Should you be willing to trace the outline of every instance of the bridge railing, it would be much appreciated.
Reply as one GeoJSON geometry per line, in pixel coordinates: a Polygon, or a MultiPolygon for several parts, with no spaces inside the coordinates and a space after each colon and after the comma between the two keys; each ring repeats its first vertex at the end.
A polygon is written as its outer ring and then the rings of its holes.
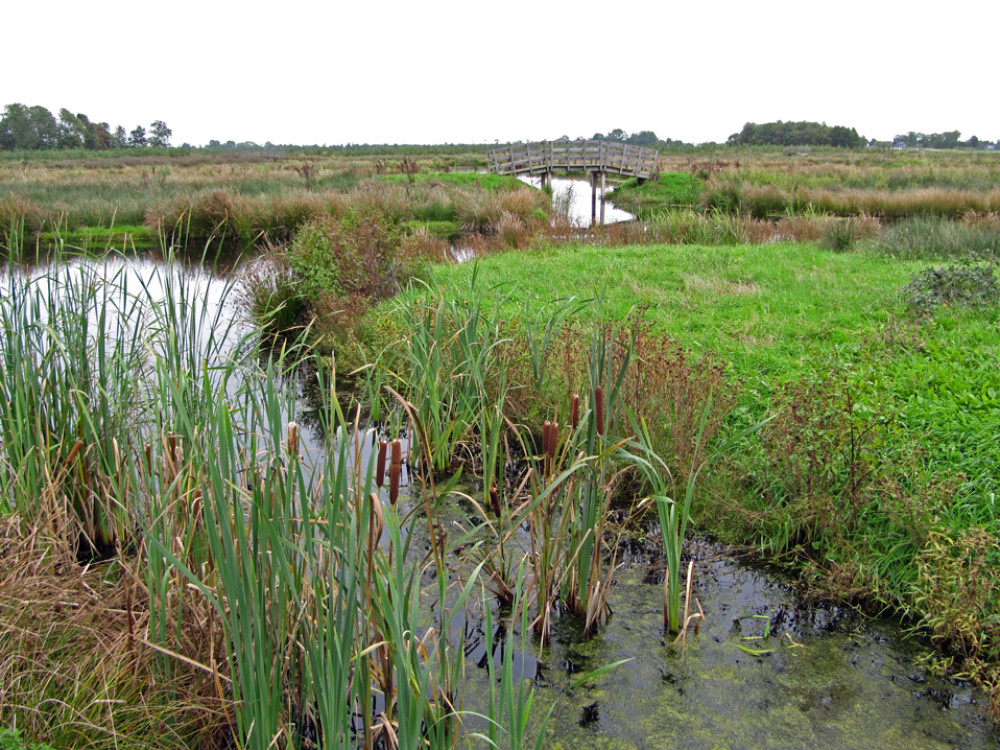
{"type": "Polygon", "coordinates": [[[524,144],[513,144],[489,150],[489,167],[492,172],[504,175],[535,174],[556,171],[580,172],[578,171],[613,173],[649,179],[656,174],[658,154],[654,149],[613,141],[561,141],[524,144]]]}

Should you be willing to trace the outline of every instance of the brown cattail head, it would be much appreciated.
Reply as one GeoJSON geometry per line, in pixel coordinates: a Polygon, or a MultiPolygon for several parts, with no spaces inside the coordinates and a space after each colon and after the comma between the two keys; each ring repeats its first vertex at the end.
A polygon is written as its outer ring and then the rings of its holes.
{"type": "Polygon", "coordinates": [[[290,457],[298,457],[298,427],[296,422],[292,421],[288,425],[288,429],[287,450],[290,457]]]}
{"type": "Polygon", "coordinates": [[[554,461],[558,442],[558,428],[559,426],[557,422],[551,422],[549,428],[549,437],[547,449],[547,455],[550,461],[554,461]]]}
{"type": "Polygon", "coordinates": [[[491,486],[489,491],[490,503],[490,507],[494,515],[499,518],[501,514],[501,509],[499,496],[499,492],[495,486],[491,486]]]}
{"type": "Polygon", "coordinates": [[[384,485],[388,445],[388,441],[384,440],[380,440],[378,446],[378,450],[376,468],[376,485],[381,489],[384,485]]]}
{"type": "Polygon", "coordinates": [[[389,473],[389,496],[390,502],[393,506],[397,501],[399,492],[401,469],[401,465],[395,463],[390,466],[389,473]]]}
{"type": "Polygon", "coordinates": [[[594,391],[594,404],[596,423],[596,428],[598,436],[603,436],[605,432],[604,415],[604,390],[602,386],[597,386],[594,391]]]}
{"type": "Polygon", "coordinates": [[[573,430],[576,430],[579,424],[579,410],[580,398],[578,394],[573,394],[571,401],[571,423],[573,430]]]}
{"type": "Polygon", "coordinates": [[[392,465],[402,465],[402,447],[400,439],[397,439],[392,442],[391,451],[391,461],[392,465]]]}

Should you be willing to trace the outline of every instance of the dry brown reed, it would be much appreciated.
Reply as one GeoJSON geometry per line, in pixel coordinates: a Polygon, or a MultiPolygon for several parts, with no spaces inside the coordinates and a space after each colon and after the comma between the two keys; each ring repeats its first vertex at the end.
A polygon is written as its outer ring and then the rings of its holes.
{"type": "Polygon", "coordinates": [[[503,199],[498,193],[484,193],[479,191],[461,190],[455,194],[455,213],[456,219],[463,227],[466,232],[473,233],[493,233],[493,229],[499,224],[503,215],[504,207],[503,199]]]}
{"type": "Polygon", "coordinates": [[[724,363],[708,352],[696,358],[676,342],[655,333],[647,325],[636,323],[634,329],[634,355],[626,381],[624,399],[632,412],[646,419],[653,431],[652,435],[664,459],[671,468],[680,488],[686,484],[689,472],[705,462],[708,448],[720,430],[726,416],[734,406],[740,385],[727,376],[724,363]]]}
{"type": "Polygon", "coordinates": [[[424,260],[435,263],[445,263],[452,260],[451,245],[447,240],[432,236],[425,226],[421,226],[414,229],[402,239],[400,250],[403,260],[412,261],[424,260]]]}
{"type": "Polygon", "coordinates": [[[10,195],[4,198],[0,198],[0,238],[4,238],[15,225],[20,224],[23,231],[29,235],[41,230],[46,221],[51,223],[56,217],[48,214],[31,200],[10,195]]]}
{"type": "Polygon", "coordinates": [[[759,185],[748,182],[736,182],[728,179],[709,182],[702,202],[707,206],[717,206],[726,210],[737,210],[759,219],[787,216],[803,213],[839,216],[871,216],[886,219],[896,219],[914,216],[933,216],[959,219],[967,213],[995,211],[1000,203],[1000,190],[994,188],[986,191],[935,186],[893,190],[881,188],[851,188],[840,185],[829,187],[813,187],[800,185],[786,186],[771,183],[759,185]],[[730,199],[724,200],[718,196],[732,195],[730,199]]]}
{"type": "Polygon", "coordinates": [[[212,237],[279,242],[289,239],[300,226],[316,217],[335,217],[341,215],[349,204],[347,197],[338,192],[310,193],[302,191],[285,193],[267,197],[252,197],[227,189],[219,189],[187,196],[177,196],[162,204],[154,204],[147,210],[144,224],[160,232],[200,238],[212,237]]]}
{"type": "Polygon", "coordinates": [[[22,528],[16,519],[7,519],[0,551],[0,630],[4,635],[4,658],[0,663],[0,725],[17,726],[36,739],[61,747],[115,748],[123,736],[154,738],[156,748],[216,748],[225,745],[230,708],[226,698],[228,681],[220,624],[202,597],[180,591],[190,616],[178,630],[170,657],[174,678],[165,681],[156,661],[164,657],[162,647],[151,648],[148,595],[136,560],[122,560],[86,567],[62,562],[72,553],[72,540],[43,535],[39,529],[22,528]]]}

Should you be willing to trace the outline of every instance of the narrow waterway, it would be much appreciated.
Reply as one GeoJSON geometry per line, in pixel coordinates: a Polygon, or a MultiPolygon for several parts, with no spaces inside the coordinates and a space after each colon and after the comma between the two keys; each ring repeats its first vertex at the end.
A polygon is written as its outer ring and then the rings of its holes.
{"type": "MultiPolygon", "coordinates": [[[[585,228],[591,226],[592,206],[592,186],[586,179],[573,179],[565,177],[552,177],[551,182],[553,207],[556,213],[567,216],[573,226],[585,228]]],[[[604,214],[605,224],[609,224],[633,220],[635,216],[614,206],[610,201],[605,201],[604,214]]],[[[520,180],[536,188],[541,188],[541,177],[521,176],[520,180]]],[[[601,201],[600,187],[598,188],[597,205],[598,222],[600,221],[601,201]]],[[[608,183],[606,191],[610,192],[612,185],[608,183]]]]}

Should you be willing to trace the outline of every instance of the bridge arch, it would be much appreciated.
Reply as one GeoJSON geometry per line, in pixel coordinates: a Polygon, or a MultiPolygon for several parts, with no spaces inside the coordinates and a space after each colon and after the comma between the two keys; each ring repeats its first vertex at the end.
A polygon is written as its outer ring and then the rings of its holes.
{"type": "Polygon", "coordinates": [[[598,176],[601,185],[600,222],[604,224],[604,196],[607,173],[642,179],[651,179],[657,172],[658,153],[655,149],[614,141],[592,140],[555,141],[508,145],[491,149],[488,156],[490,171],[497,174],[515,176],[526,175],[541,176],[544,185],[554,172],[585,172],[591,174],[592,192],[592,225],[597,223],[598,176]]]}

